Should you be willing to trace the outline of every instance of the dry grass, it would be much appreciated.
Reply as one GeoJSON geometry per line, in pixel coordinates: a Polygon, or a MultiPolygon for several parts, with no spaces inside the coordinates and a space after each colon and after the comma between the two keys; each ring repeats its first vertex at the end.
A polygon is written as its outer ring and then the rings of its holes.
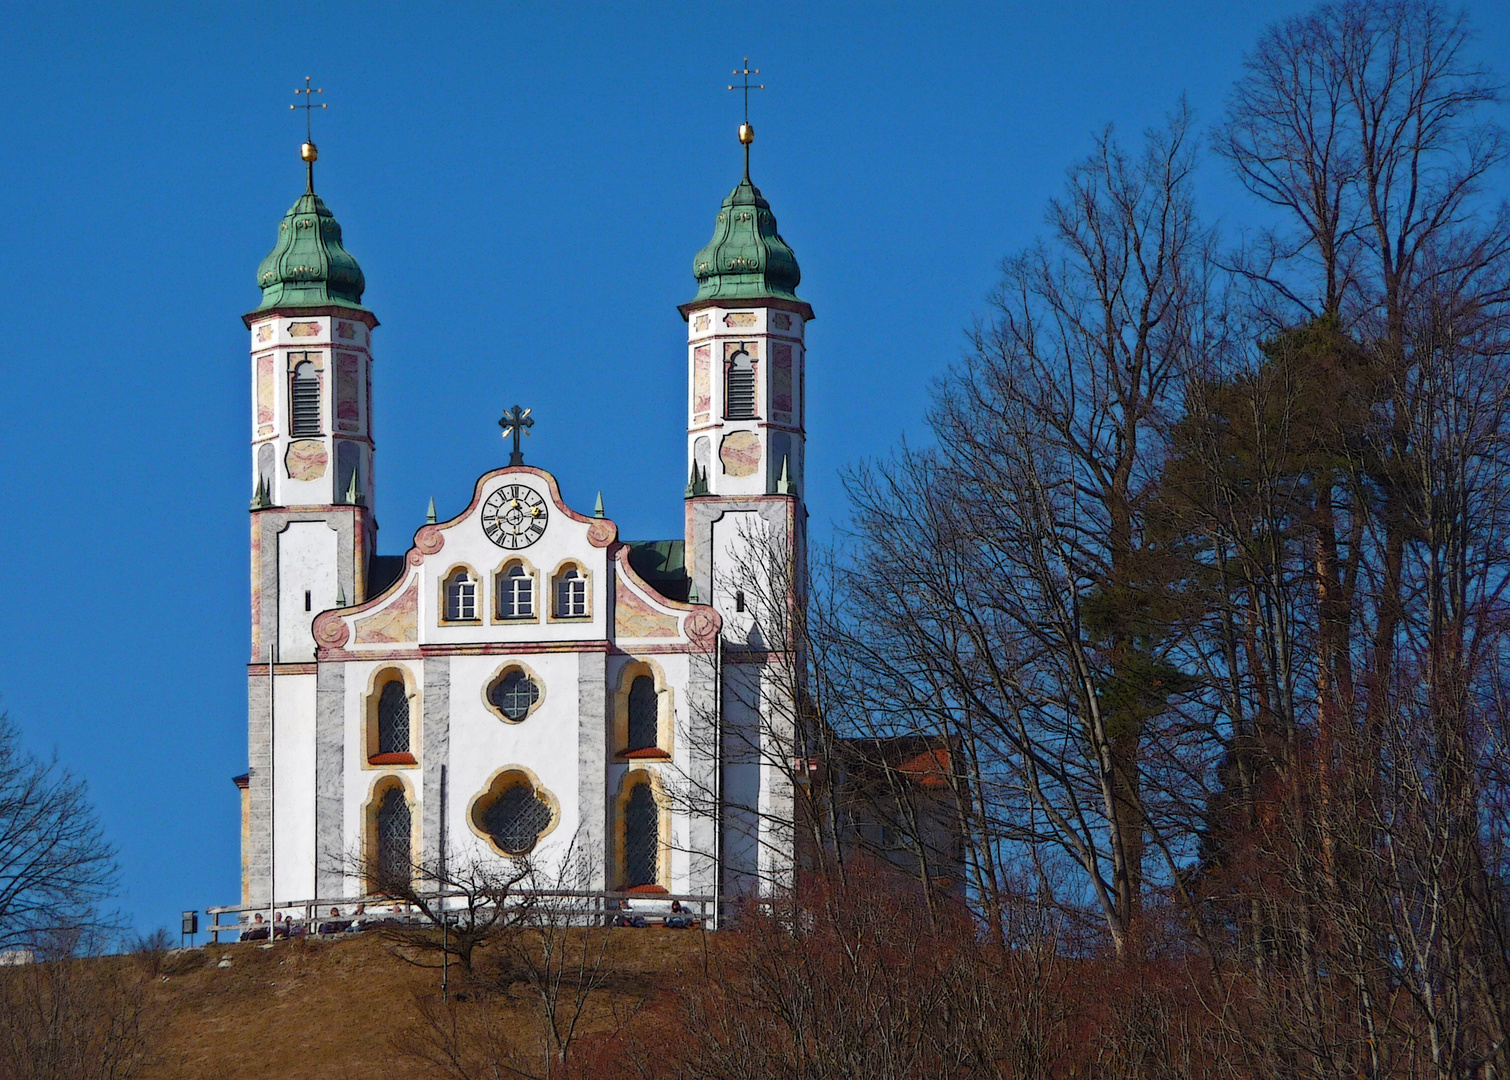
{"type": "MultiPolygon", "coordinates": [[[[392,1037],[417,1018],[416,995],[438,994],[439,972],[418,969],[397,958],[379,938],[364,936],[327,942],[278,942],[270,949],[252,945],[209,947],[169,955],[153,988],[167,1021],[157,1043],[157,1063],[144,1074],[146,1080],[311,1078],[321,1080],[352,1080],[374,1076],[423,1076],[421,1068],[395,1053],[392,1037]],[[222,958],[230,959],[230,967],[218,967],[222,958]]],[[[686,969],[701,967],[704,934],[656,929],[615,929],[616,984],[650,989],[680,980],[686,969]]],[[[500,1007],[517,1010],[520,1024],[533,1024],[529,1001],[522,994],[500,1007]]],[[[606,1011],[597,1022],[609,1022],[606,1011]]]]}

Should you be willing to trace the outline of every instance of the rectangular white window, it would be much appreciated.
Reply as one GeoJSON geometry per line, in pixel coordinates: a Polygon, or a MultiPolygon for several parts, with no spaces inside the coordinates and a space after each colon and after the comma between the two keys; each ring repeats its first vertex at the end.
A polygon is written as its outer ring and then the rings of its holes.
{"type": "Polygon", "coordinates": [[[534,597],[533,580],[520,566],[515,566],[509,568],[499,583],[498,592],[498,617],[506,619],[521,619],[534,617],[533,602],[534,597]]]}
{"type": "Polygon", "coordinates": [[[585,617],[587,613],[586,581],[576,569],[568,569],[558,576],[555,583],[555,615],[559,618],[585,617]]]}
{"type": "Polygon", "coordinates": [[[446,589],[446,619],[453,621],[475,620],[476,616],[476,583],[463,572],[459,572],[448,581],[446,589]]]}

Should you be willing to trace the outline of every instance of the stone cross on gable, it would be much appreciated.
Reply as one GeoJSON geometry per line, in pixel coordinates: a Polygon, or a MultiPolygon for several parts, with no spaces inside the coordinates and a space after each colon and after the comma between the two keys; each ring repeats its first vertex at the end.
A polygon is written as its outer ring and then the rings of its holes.
{"type": "Polygon", "coordinates": [[[533,409],[522,409],[517,404],[505,411],[498,423],[503,430],[502,437],[508,439],[512,434],[513,446],[509,462],[510,466],[523,465],[523,458],[520,446],[520,434],[528,435],[534,422],[530,415],[533,409]]]}

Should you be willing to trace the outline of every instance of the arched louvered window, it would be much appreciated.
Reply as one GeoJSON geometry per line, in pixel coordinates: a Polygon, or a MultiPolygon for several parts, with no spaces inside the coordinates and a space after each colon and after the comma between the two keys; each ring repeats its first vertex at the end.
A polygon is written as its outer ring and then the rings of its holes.
{"type": "Polygon", "coordinates": [[[533,579],[521,564],[515,563],[508,567],[498,581],[497,611],[499,618],[510,619],[534,618],[534,598],[533,579]]]}
{"type": "Polygon", "coordinates": [[[658,719],[657,698],[653,677],[641,675],[633,680],[628,698],[628,751],[654,749],[658,743],[658,719]]]}
{"type": "Polygon", "coordinates": [[[530,784],[524,781],[509,787],[488,807],[483,816],[483,823],[488,834],[498,848],[509,855],[523,855],[532,850],[541,835],[550,823],[551,809],[530,784]]]}
{"type": "Polygon", "coordinates": [[[659,808],[649,783],[640,783],[633,789],[625,808],[625,888],[659,884],[660,837],[659,832],[660,817],[659,808]]]}
{"type": "Polygon", "coordinates": [[[749,353],[742,349],[732,356],[727,364],[726,383],[726,419],[756,419],[756,384],[754,367],[749,353]]]}
{"type": "Polygon", "coordinates": [[[476,583],[466,569],[458,569],[445,581],[445,618],[449,621],[467,621],[476,619],[476,583]]]}
{"type": "Polygon", "coordinates": [[[307,360],[296,365],[292,381],[291,404],[291,433],[295,436],[317,436],[322,433],[321,412],[321,392],[319,375],[313,363],[307,360]]]}
{"type": "Polygon", "coordinates": [[[395,679],[384,684],[380,695],[378,709],[378,754],[406,753],[410,751],[410,718],[408,697],[402,681],[395,679]]]}
{"type": "Polygon", "coordinates": [[[555,618],[571,618],[587,616],[587,583],[580,571],[574,568],[566,568],[555,578],[555,618]]]}
{"type": "Polygon", "coordinates": [[[392,787],[385,793],[376,815],[376,885],[379,891],[411,881],[411,812],[402,788],[392,787]]]}

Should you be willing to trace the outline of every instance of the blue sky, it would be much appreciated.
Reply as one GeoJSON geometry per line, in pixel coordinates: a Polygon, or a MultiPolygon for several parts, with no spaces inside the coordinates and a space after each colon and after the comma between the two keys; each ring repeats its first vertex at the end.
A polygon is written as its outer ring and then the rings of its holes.
{"type": "MultiPolygon", "coordinates": [[[[694,293],[690,266],[739,170],[739,97],[723,89],[746,54],[769,89],[753,95],[754,173],[799,259],[810,304],[808,499],[820,537],[844,517],[840,469],[918,436],[929,383],[958,357],[1004,257],[1041,234],[1045,201],[1107,123],[1131,141],[1187,95],[1204,125],[1217,119],[1243,56],[1269,22],[1308,4],[1199,3],[446,5],[7,5],[0,47],[0,184],[4,419],[0,431],[0,698],[32,746],[82,774],[122,860],[125,911],[143,931],[239,895],[238,802],[229,778],[246,768],[248,357],[241,315],[259,302],[253,274],[303,183],[293,92],[311,74],[330,108],[316,115],[317,183],[368,278],[366,302],[383,322],[373,341],[378,513],[383,553],[402,553],[433,495],[442,518],[464,507],[477,475],[507,460],[495,420],[515,400],[536,410],[526,459],[556,473],[567,501],[588,511],[598,490],[627,539],[681,535],[685,326],[674,308],[694,293]]],[[[1215,159],[1206,161],[1199,189],[1204,213],[1234,230],[1256,212],[1215,159]]],[[[1481,2],[1469,6],[1484,58],[1510,56],[1510,9],[1481,2]]]]}

